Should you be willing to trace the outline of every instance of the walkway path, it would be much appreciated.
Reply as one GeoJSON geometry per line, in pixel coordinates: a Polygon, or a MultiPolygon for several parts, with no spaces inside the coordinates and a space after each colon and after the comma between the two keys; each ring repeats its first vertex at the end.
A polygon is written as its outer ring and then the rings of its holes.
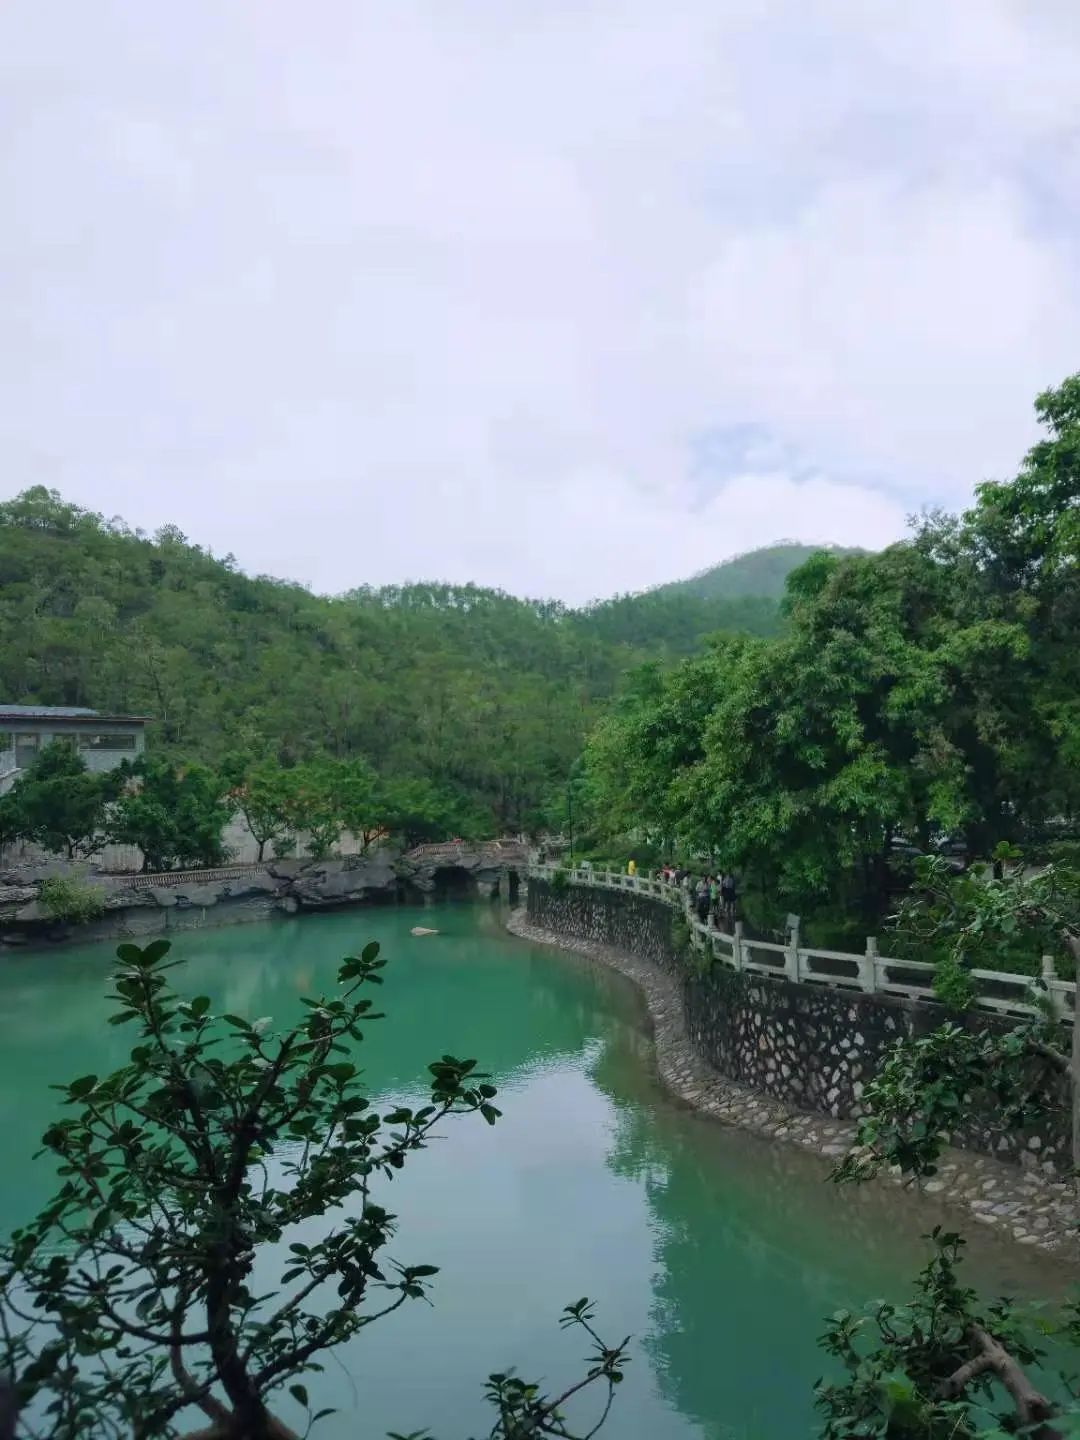
{"type": "MultiPolygon", "coordinates": [[[[634,980],[642,992],[652,1021],[659,1078],[669,1091],[697,1110],[724,1123],[836,1159],[845,1153],[854,1138],[855,1125],[801,1110],[743,1087],[721,1075],[696,1052],[686,1032],[680,982],[648,961],[597,942],[566,939],[530,923],[524,909],[516,909],[506,926],[517,937],[585,956],[634,980]]],[[[1078,1211],[1067,1184],[969,1152],[948,1150],[935,1178],[923,1184],[924,1191],[968,1210],[978,1222],[1001,1229],[1022,1244],[1079,1255],[1076,1237],[1078,1211]]],[[[895,1184],[903,1183],[898,1173],[887,1177],[895,1184]]]]}

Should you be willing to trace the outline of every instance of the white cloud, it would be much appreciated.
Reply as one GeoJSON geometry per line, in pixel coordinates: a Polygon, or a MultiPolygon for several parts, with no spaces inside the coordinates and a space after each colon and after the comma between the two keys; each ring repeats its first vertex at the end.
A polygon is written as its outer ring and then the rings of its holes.
{"type": "Polygon", "coordinates": [[[0,359],[0,449],[10,490],[39,481],[147,527],[169,520],[245,565],[336,588],[432,574],[578,598],[673,577],[777,536],[883,544],[922,503],[962,504],[976,480],[1009,472],[1032,436],[1032,396],[1077,366],[1080,21],[1070,5],[1003,1],[730,0],[723,7],[601,0],[523,10],[489,0],[337,0],[224,8],[208,0],[172,7],[11,0],[0,15],[0,173],[17,201],[0,242],[8,346],[0,359]],[[701,437],[751,426],[754,441],[709,449],[701,437]]]}

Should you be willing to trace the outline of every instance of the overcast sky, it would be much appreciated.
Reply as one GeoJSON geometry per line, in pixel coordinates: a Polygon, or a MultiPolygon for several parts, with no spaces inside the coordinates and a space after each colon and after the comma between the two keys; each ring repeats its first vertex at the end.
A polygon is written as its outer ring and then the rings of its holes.
{"type": "Polygon", "coordinates": [[[906,515],[926,504],[963,505],[979,479],[1008,476],[1033,436],[1033,396],[1080,365],[1080,6],[1074,0],[187,0],[5,0],[0,9],[0,167],[6,199],[0,237],[0,487],[9,494],[36,482],[149,530],[167,521],[251,571],[292,577],[327,591],[408,578],[453,578],[576,600],[671,579],[777,537],[882,545],[903,532],[906,515]]]}

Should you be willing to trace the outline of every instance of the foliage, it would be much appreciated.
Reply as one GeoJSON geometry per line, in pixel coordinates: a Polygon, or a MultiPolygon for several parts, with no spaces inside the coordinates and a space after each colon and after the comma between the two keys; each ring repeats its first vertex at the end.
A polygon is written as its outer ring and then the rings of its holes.
{"type": "MultiPolygon", "coordinates": [[[[1073,1401],[1061,1407],[1035,1387],[1022,1368],[1045,1360],[1044,1336],[1035,1337],[1014,1304],[1005,1300],[987,1305],[959,1281],[957,1270],[964,1242],[959,1236],[939,1230],[933,1232],[934,1253],[919,1277],[912,1301],[901,1307],[877,1300],[859,1315],[846,1310],[835,1312],[821,1341],[822,1349],[839,1361],[846,1373],[842,1380],[822,1379],[816,1387],[816,1406],[823,1419],[822,1440],[870,1440],[875,1437],[911,1437],[920,1440],[992,1440],[1019,1432],[1043,1440],[1064,1436],[1063,1422],[1075,1435],[1080,1409],[1073,1401]]],[[[1073,1305],[1057,1328],[1072,1345],[1077,1341],[1077,1310],[1073,1305]]],[[[1071,1395],[1069,1380],[1062,1376],[1062,1389],[1071,1395]]]]}
{"type": "MultiPolygon", "coordinates": [[[[41,1417],[35,1433],[71,1440],[129,1432],[142,1437],[175,1436],[181,1412],[196,1406],[208,1416],[215,1436],[281,1440],[292,1433],[274,1414],[286,1390],[314,1420],[302,1376],[318,1370],[325,1353],[427,1291],[436,1267],[384,1259],[396,1220],[380,1201],[384,1188],[447,1118],[474,1114],[496,1123],[495,1089],[474,1062],[445,1055],[430,1064],[430,1103],[379,1112],[364,1094],[353,1056],[367,1026],[381,1018],[366,991],[382,982],[384,964],[374,943],[342,962],[335,995],[305,1000],[306,1016],[280,1034],[235,1015],[214,1016],[208,996],[182,1001],[169,987],[168,941],[118,947],[114,1024],[134,1023],[138,1035],[128,1064],[109,1076],[84,1075],[63,1088],[68,1115],[49,1127],[42,1144],[59,1162],[60,1188],[41,1214],[0,1249],[0,1360],[17,1381],[19,1401],[41,1417]],[[277,1284],[252,1283],[258,1259],[271,1246],[285,1246],[277,1284]]],[[[569,1435],[560,1413],[567,1397],[598,1381],[610,1398],[625,1363],[625,1344],[608,1348],[595,1332],[587,1299],[566,1310],[563,1323],[584,1329],[595,1345],[585,1377],[556,1399],[508,1375],[491,1376],[488,1393],[498,1412],[494,1436],[569,1435]]]]}
{"type": "Polygon", "coordinates": [[[659,594],[695,595],[705,598],[733,599],[746,595],[783,598],[788,577],[817,553],[825,553],[837,558],[866,552],[838,547],[827,547],[821,552],[813,546],[791,542],[783,542],[736,556],[686,579],[659,587],[659,594]]]}
{"type": "Polygon", "coordinates": [[[1040,957],[1049,954],[1061,963],[1062,972],[1073,965],[1069,934],[1080,934],[1080,870],[1054,864],[1028,871],[1014,847],[1002,846],[995,853],[996,874],[989,864],[975,865],[958,875],[941,856],[920,857],[914,864],[914,889],[900,903],[892,922],[891,951],[902,958],[934,958],[962,970],[973,968],[994,969],[1035,975],[1040,973],[1040,957]]]}
{"type": "Polygon", "coordinates": [[[558,897],[567,894],[570,888],[570,881],[567,871],[563,868],[557,868],[550,878],[550,888],[553,895],[558,897]]]}
{"type": "Polygon", "coordinates": [[[264,759],[256,761],[234,754],[223,765],[223,776],[228,783],[228,799],[242,816],[258,847],[257,860],[264,860],[266,845],[280,846],[289,835],[289,802],[290,788],[286,772],[274,762],[264,759]]]}
{"type": "Polygon", "coordinates": [[[564,781],[588,729],[624,669],[651,657],[677,658],[697,650],[707,634],[723,628],[774,634],[782,622],[774,599],[641,595],[574,611],[554,602],[524,600],[475,586],[423,584],[354,591],[338,598],[316,596],[296,584],[238,573],[232,557],[218,559],[169,528],[152,538],[64,501],[56,492],[37,486],[0,506],[0,694],[9,703],[75,705],[152,714],[152,749],[218,766],[234,752],[290,767],[325,754],[342,761],[362,756],[383,782],[425,781],[463,810],[485,834],[532,824],[550,792],[564,781]]]}
{"type": "Polygon", "coordinates": [[[63,853],[68,858],[90,853],[102,844],[108,803],[117,793],[117,780],[114,774],[93,774],[88,772],[84,760],[72,744],[54,741],[41,748],[30,765],[20,773],[11,793],[9,822],[15,835],[32,840],[51,851],[63,853]]]}
{"type": "Polygon", "coordinates": [[[658,667],[638,672],[590,737],[585,750],[591,826],[601,837],[631,830],[713,857],[714,864],[741,872],[744,889],[766,889],[777,904],[810,917],[819,909],[856,908],[872,933],[893,907],[906,854],[945,851],[959,835],[965,854],[988,861],[1000,841],[1044,849],[1080,829],[1080,596],[1076,504],[1080,489],[1080,376],[1039,398],[1037,412],[1050,431],[1009,484],[980,487],[975,507],[960,519],[930,515],[909,540],[875,555],[815,554],[787,577],[787,633],[769,640],[728,636],[668,673],[658,667]]]}
{"type": "Polygon", "coordinates": [[[112,811],[108,837],[115,843],[138,846],[144,853],[144,871],[164,871],[190,864],[204,866],[220,865],[226,857],[221,834],[233,811],[226,797],[227,781],[204,765],[180,764],[166,758],[143,756],[132,766],[121,767],[122,776],[129,782],[112,811]]]}
{"type": "MultiPolygon", "coordinates": [[[[864,1089],[856,1145],[838,1168],[839,1179],[859,1179],[886,1165],[899,1166],[904,1173],[919,1177],[933,1174],[941,1151],[977,1093],[993,1102],[982,1111],[993,1115],[999,1131],[1021,1128],[1063,1105],[1057,1078],[1070,1068],[1052,1006],[1047,1002],[1029,1020],[1003,1032],[993,1028],[976,1029],[949,1023],[924,1036],[906,1036],[898,1041],[864,1089]]],[[[939,860],[919,864],[921,893],[903,902],[897,924],[937,948],[952,984],[962,985],[972,958],[988,958],[998,940],[1026,932],[1045,943],[1049,935],[1075,952],[1080,945],[1080,878],[1053,868],[1030,875],[1017,866],[996,879],[984,874],[953,875],[939,860]]]]}
{"type": "Polygon", "coordinates": [[[49,920],[83,924],[104,914],[105,907],[103,893],[97,888],[73,877],[51,876],[42,881],[37,902],[49,920]]]}
{"type": "Polygon", "coordinates": [[[13,790],[0,794],[0,852],[23,837],[24,830],[24,819],[21,807],[13,790]]]}
{"type": "Polygon", "coordinates": [[[441,841],[453,836],[471,839],[482,837],[489,822],[480,807],[427,779],[403,778],[385,781],[380,785],[381,805],[379,813],[382,825],[408,848],[427,842],[441,841]]]}
{"type": "Polygon", "coordinates": [[[861,1102],[865,1112],[858,1122],[855,1144],[836,1169],[837,1178],[846,1181],[869,1178],[883,1167],[896,1166],[908,1177],[933,1177],[941,1154],[977,1099],[983,1100],[980,1112],[1000,1135],[1019,1130],[1063,1107],[1052,1080],[1066,1067],[1066,1057],[1056,1045],[1057,1037],[1046,1020],[1034,1019],[1003,1033],[990,1029],[973,1030],[949,1021],[925,1035],[903,1037],[893,1046],[863,1090],[861,1102]]]}

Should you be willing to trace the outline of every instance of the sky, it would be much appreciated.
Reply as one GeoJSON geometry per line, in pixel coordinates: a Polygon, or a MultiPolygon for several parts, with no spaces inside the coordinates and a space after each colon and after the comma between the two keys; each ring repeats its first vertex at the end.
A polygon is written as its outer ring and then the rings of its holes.
{"type": "Polygon", "coordinates": [[[7,202],[0,234],[0,494],[38,484],[151,532],[166,522],[250,572],[293,578],[326,592],[417,577],[469,581],[576,601],[671,580],[777,538],[883,546],[924,506],[964,507],[978,481],[1009,477],[1035,436],[1033,397],[1080,367],[1080,11],[1075,0],[189,0],[6,0],[0,10],[0,177],[7,202]]]}

